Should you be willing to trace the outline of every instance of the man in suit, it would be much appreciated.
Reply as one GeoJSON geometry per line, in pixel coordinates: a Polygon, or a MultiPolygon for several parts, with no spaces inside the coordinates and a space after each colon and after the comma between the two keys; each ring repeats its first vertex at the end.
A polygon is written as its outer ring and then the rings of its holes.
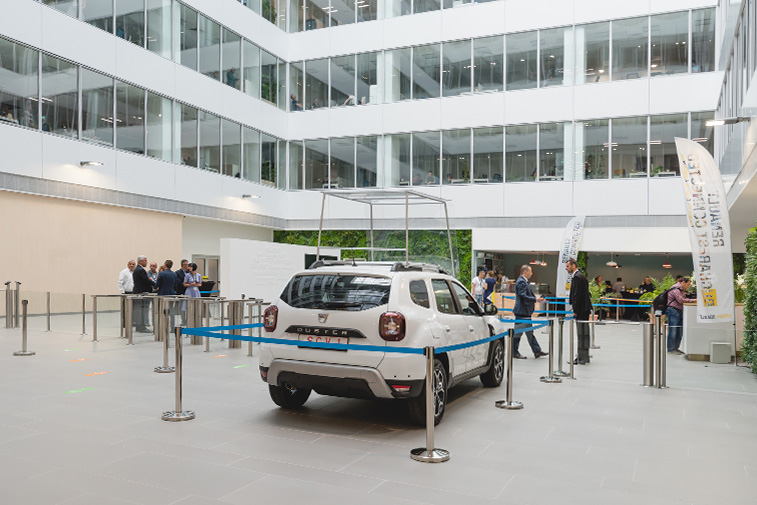
{"type": "MultiPolygon", "coordinates": [[[[576,260],[571,258],[566,262],[566,270],[572,276],[569,300],[575,317],[577,321],[588,321],[592,307],[587,279],[577,266],[576,260]]],[[[573,363],[583,365],[590,363],[589,350],[590,340],[588,323],[577,323],[577,329],[578,355],[573,363]]]]}
{"type": "MultiPolygon", "coordinates": [[[[520,275],[516,282],[516,302],[513,310],[516,320],[530,320],[534,311],[535,303],[544,301],[544,297],[541,296],[537,298],[530,287],[529,280],[533,273],[530,265],[523,265],[520,271],[520,275]]],[[[549,354],[542,351],[539,344],[534,335],[533,330],[526,331],[528,342],[534,354],[535,359],[549,354]]],[[[519,353],[520,333],[514,335],[513,344],[513,357],[519,359],[525,359],[527,358],[519,353]]],[[[532,324],[526,323],[515,323],[515,329],[530,328],[532,324]]]]}
{"type": "MultiPolygon", "coordinates": [[[[189,273],[189,262],[185,259],[181,259],[181,268],[176,271],[176,277],[175,295],[184,295],[186,291],[184,284],[186,274],[189,273]]],[[[185,310],[181,311],[181,325],[186,326],[187,317],[186,312],[186,306],[184,304],[185,310]]]]}
{"type": "MultiPolygon", "coordinates": [[[[158,290],[157,293],[158,296],[173,296],[176,294],[177,274],[170,269],[173,265],[173,260],[166,260],[165,265],[165,270],[161,271],[158,275],[156,286],[158,290]]],[[[169,306],[168,312],[170,324],[169,324],[171,332],[174,328],[174,310],[169,306]]]]}
{"type": "MultiPolygon", "coordinates": [[[[149,277],[145,268],[147,265],[147,257],[141,254],[137,259],[137,265],[133,273],[134,286],[133,290],[133,294],[151,293],[155,284],[149,277]]],[[[147,332],[148,318],[150,304],[150,300],[141,299],[135,301],[134,322],[137,332],[143,333],[147,332]]]]}

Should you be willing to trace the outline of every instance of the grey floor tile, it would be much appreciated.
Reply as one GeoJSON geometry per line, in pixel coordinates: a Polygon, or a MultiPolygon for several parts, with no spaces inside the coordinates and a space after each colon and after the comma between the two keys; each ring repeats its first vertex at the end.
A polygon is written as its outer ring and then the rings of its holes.
{"type": "Polygon", "coordinates": [[[28,504],[39,505],[56,505],[64,503],[68,500],[84,494],[84,491],[79,490],[66,486],[44,480],[37,477],[19,478],[12,478],[4,476],[0,476],[0,490],[2,490],[2,502],[11,505],[24,505],[28,504]]]}

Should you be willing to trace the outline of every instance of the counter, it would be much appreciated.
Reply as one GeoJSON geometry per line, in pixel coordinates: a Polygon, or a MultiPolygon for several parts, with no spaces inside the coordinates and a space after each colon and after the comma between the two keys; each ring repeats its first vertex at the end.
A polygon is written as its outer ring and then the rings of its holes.
{"type": "MultiPolygon", "coordinates": [[[[710,343],[715,342],[728,342],[731,346],[731,356],[734,356],[734,323],[698,323],[696,315],[697,307],[696,303],[685,303],[683,318],[684,323],[682,344],[681,348],[686,354],[688,359],[706,361],[710,358],[710,343]]],[[[744,325],[743,304],[736,304],[735,311],[736,318],[737,349],[740,349],[744,325]]]]}

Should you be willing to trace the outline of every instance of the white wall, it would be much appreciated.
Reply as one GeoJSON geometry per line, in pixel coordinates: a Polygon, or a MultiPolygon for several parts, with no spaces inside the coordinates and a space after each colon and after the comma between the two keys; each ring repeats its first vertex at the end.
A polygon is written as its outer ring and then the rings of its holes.
{"type": "MultiPolygon", "coordinates": [[[[182,254],[184,258],[190,258],[194,255],[215,256],[221,256],[221,240],[227,238],[235,238],[268,242],[273,242],[273,229],[209,219],[194,218],[184,216],[182,223],[182,254]]],[[[223,269],[223,263],[220,268],[223,269]]]]}
{"type": "MultiPolygon", "coordinates": [[[[221,296],[231,299],[239,299],[243,293],[248,298],[262,298],[268,302],[274,302],[279,296],[282,290],[293,274],[305,268],[305,254],[316,254],[316,247],[237,239],[221,239],[221,264],[225,265],[221,272],[221,296]]],[[[340,257],[340,250],[335,248],[321,248],[321,254],[340,257]]]]}

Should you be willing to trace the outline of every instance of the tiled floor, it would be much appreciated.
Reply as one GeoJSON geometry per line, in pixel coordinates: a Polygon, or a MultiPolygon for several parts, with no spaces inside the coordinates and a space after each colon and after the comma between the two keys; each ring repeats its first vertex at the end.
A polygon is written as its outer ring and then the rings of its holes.
{"type": "MultiPolygon", "coordinates": [[[[21,341],[20,331],[0,329],[0,501],[3,505],[216,504],[468,504],[706,504],[753,505],[757,499],[757,378],[742,367],[687,361],[681,356],[668,356],[668,390],[641,388],[641,334],[638,326],[598,326],[592,365],[577,367],[577,380],[545,385],[538,380],[547,370],[547,359],[515,361],[514,398],[526,404],[522,412],[496,409],[493,401],[503,398],[506,389],[484,389],[476,379],[454,388],[445,418],[436,431],[437,445],[452,452],[450,462],[434,465],[411,461],[408,451],[425,443],[424,431],[409,424],[402,403],[370,402],[313,395],[301,412],[286,412],[275,407],[258,375],[257,358],[246,357],[246,349],[227,349],[225,342],[213,341],[213,352],[204,354],[202,346],[184,345],[184,408],[196,411],[196,420],[174,424],[160,420],[161,412],[174,409],[174,375],[152,372],[162,361],[161,346],[150,336],[137,334],[134,346],[128,346],[111,331],[103,330],[99,344],[75,333],[38,331],[39,324],[29,331],[29,348],[38,353],[32,357],[13,357],[21,341]]],[[[71,316],[66,324],[75,329],[82,319],[71,316]]]]}

